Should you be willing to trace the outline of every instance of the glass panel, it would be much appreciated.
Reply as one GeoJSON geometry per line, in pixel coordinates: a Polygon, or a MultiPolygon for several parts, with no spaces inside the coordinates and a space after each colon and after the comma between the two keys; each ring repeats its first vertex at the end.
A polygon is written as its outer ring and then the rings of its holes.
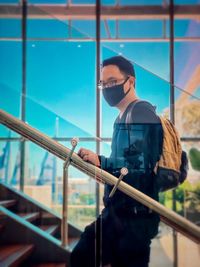
{"type": "Polygon", "coordinates": [[[82,38],[87,38],[85,37],[91,38],[89,37],[95,38],[96,32],[96,28],[95,21],[91,20],[72,20],[72,26],[73,32],[79,32],[79,34],[73,34],[73,37],[77,37],[80,36],[81,38],[81,33],[84,33],[84,35],[82,35],[82,38]]]}
{"type": "Polygon", "coordinates": [[[72,0],[72,3],[75,4],[94,4],[97,2],[94,0],[72,0]]]}
{"type": "Polygon", "coordinates": [[[129,21],[131,20],[126,21],[120,20],[119,25],[119,33],[122,38],[138,37],[142,38],[147,37],[151,38],[154,37],[162,37],[162,32],[163,28],[162,21],[148,20],[139,20],[129,21]]]}
{"type": "Polygon", "coordinates": [[[68,0],[28,0],[29,3],[36,4],[67,4],[68,2],[68,0]]]}
{"type": "MultiPolygon", "coordinates": [[[[0,108],[6,111],[19,118],[20,116],[20,109],[21,95],[19,91],[11,90],[7,85],[2,83],[0,86],[1,95],[0,100],[0,108]]],[[[17,137],[18,135],[17,133],[13,132],[9,133],[9,129],[0,124],[0,137],[9,137],[7,136],[13,137],[17,137]]]]}
{"type": "MultiPolygon", "coordinates": [[[[200,43],[198,37],[200,36],[199,25],[198,21],[194,20],[177,20],[175,24],[175,35],[191,39],[190,42],[179,42],[175,43],[175,58],[178,58],[175,61],[175,83],[177,87],[183,89],[190,94],[195,95],[193,96],[199,97],[200,95],[199,87],[200,85],[198,78],[200,76],[199,72],[199,68],[200,56],[198,52],[200,48],[200,43]]],[[[178,104],[176,104],[180,106],[180,101],[184,100],[183,101],[182,106],[185,106],[187,100],[192,103],[192,98],[189,98],[186,93],[182,92],[178,89],[176,89],[176,97],[180,97],[180,100],[178,100],[178,104]]],[[[182,2],[187,2],[186,0],[182,2]]]]}
{"type": "MultiPolygon", "coordinates": [[[[38,5],[34,6],[36,14],[37,13],[44,18],[40,19],[36,17],[32,17],[30,16],[27,22],[27,37],[29,38],[33,38],[46,39],[64,41],[68,41],[72,38],[76,39],[83,38],[87,38],[85,31],[81,31],[72,26],[72,20],[69,21],[64,18],[63,20],[63,15],[55,14],[51,14],[47,7],[45,9],[46,5],[42,6],[38,5]]],[[[63,7],[64,8],[62,4],[61,7],[63,7]]]]}
{"type": "MultiPolygon", "coordinates": [[[[27,43],[27,94],[30,99],[39,104],[37,108],[34,106],[36,113],[32,113],[34,103],[31,101],[27,104],[27,114],[28,122],[34,126],[31,121],[35,122],[44,126],[46,118],[45,117],[38,119],[38,115],[41,111],[40,106],[44,106],[58,116],[64,118],[70,125],[74,123],[76,129],[83,129],[81,136],[89,136],[95,134],[95,122],[96,118],[95,113],[95,42],[71,42],[57,41],[53,42],[49,41],[31,41],[27,43]],[[87,68],[85,67],[87,63],[87,68]]],[[[50,22],[56,25],[56,30],[59,24],[61,29],[68,24],[52,18],[50,22]]],[[[71,33],[74,38],[86,36],[72,27],[72,32],[71,33]]],[[[66,136],[66,129],[63,128],[63,133],[59,136],[66,136]]],[[[80,135],[80,131],[77,132],[73,131],[74,134],[80,135]]],[[[68,132],[71,131],[68,126],[68,132]]],[[[38,28],[35,28],[35,33],[38,28]]]]}
{"type": "Polygon", "coordinates": [[[18,115],[19,111],[19,106],[20,104],[19,99],[17,100],[17,96],[21,90],[22,84],[22,69],[21,58],[22,56],[21,51],[22,47],[20,42],[12,42],[2,41],[4,42],[0,42],[0,52],[1,62],[0,69],[1,77],[0,90],[2,94],[6,94],[1,97],[2,104],[4,108],[5,108],[16,115],[18,115]],[[3,103],[2,98],[6,100],[7,102],[8,103],[3,103]],[[9,92],[14,98],[14,100],[12,98],[10,94],[10,97],[8,96],[9,92]],[[15,94],[16,96],[13,95],[15,94]]]}
{"type": "Polygon", "coordinates": [[[58,211],[58,205],[62,205],[62,202],[60,202],[62,191],[60,193],[60,188],[62,188],[62,160],[61,160],[45,150],[31,142],[26,142],[26,164],[25,169],[27,173],[25,176],[25,182],[24,192],[44,205],[57,211],[58,211]]]}
{"type": "MultiPolygon", "coordinates": [[[[0,100],[0,108],[12,114],[17,117],[20,117],[21,96],[22,80],[22,70],[21,51],[22,47],[20,42],[12,42],[4,41],[0,43],[0,56],[1,60],[0,69],[1,76],[0,87],[0,91],[1,95],[0,100]]],[[[0,137],[8,137],[8,129],[0,124],[0,137]]],[[[11,136],[13,137],[18,135],[12,131],[11,136]]]]}
{"type": "MultiPolygon", "coordinates": [[[[76,226],[83,230],[85,226],[91,223],[95,219],[96,215],[96,184],[95,180],[82,172],[71,166],[70,165],[69,172],[69,192],[68,196],[69,206],[69,220],[76,226]]],[[[95,152],[95,148],[96,144],[93,142],[87,142],[79,141],[75,151],[77,153],[81,147],[88,149],[95,152]]],[[[63,143],[69,148],[71,148],[71,144],[68,142],[63,143]]]]}
{"type": "MultiPolygon", "coordinates": [[[[185,49],[186,55],[183,54],[183,56],[185,56],[190,52],[190,49],[187,51],[186,47],[188,46],[189,47],[193,45],[199,41],[198,38],[200,35],[199,26],[199,22],[193,19],[175,19],[174,24],[174,36],[176,41],[176,38],[184,38],[191,42],[183,42],[175,43],[175,48],[177,45],[180,49],[180,47],[185,47],[185,49]],[[192,41],[195,41],[193,44],[192,41]]],[[[169,37],[169,20],[166,20],[166,37],[169,37]]],[[[175,61],[175,64],[179,63],[179,61],[175,61]]]]}
{"type": "MultiPolygon", "coordinates": [[[[26,121],[33,127],[34,127],[52,137],[58,137],[71,138],[75,136],[86,137],[92,137],[92,136],[89,129],[84,130],[80,126],[69,119],[66,119],[58,114],[52,111],[53,108],[47,108],[44,106],[27,97],[26,100],[27,111],[26,115],[26,121]],[[44,116],[39,116],[42,114],[44,116]]],[[[52,91],[52,97],[55,96],[52,91]]],[[[66,111],[67,113],[67,108],[66,111]]]]}
{"type": "Polygon", "coordinates": [[[163,1],[161,0],[150,0],[152,1],[144,0],[138,0],[140,1],[136,0],[120,0],[120,4],[125,5],[161,5],[163,1]]]}
{"type": "MultiPolygon", "coordinates": [[[[82,38],[86,38],[86,36],[89,38],[96,38],[96,34],[95,30],[96,24],[95,26],[95,21],[87,20],[73,20],[72,22],[72,26],[79,31],[85,33],[85,36],[82,36],[82,38]]],[[[101,29],[101,38],[115,38],[116,34],[116,22],[113,20],[106,20],[102,21],[101,19],[100,31],[101,29]]]]}
{"type": "Polygon", "coordinates": [[[0,104],[1,108],[17,117],[19,117],[20,112],[20,108],[21,96],[20,91],[14,90],[11,88],[6,84],[2,83],[0,86],[1,93],[0,104]],[[13,104],[14,102],[14,106],[13,104]]]}
{"type": "MultiPolygon", "coordinates": [[[[175,36],[178,37],[199,37],[200,35],[200,25],[199,21],[193,20],[176,20],[175,23],[175,36]]],[[[184,45],[192,45],[190,44],[181,44],[184,45]]]]}
{"type": "Polygon", "coordinates": [[[58,20],[52,19],[44,19],[40,20],[36,19],[30,19],[28,20],[27,31],[27,37],[30,38],[41,38],[45,39],[46,38],[68,38],[69,28],[67,24],[68,23],[62,23],[58,20]]]}
{"type": "Polygon", "coordinates": [[[101,0],[101,5],[115,5],[116,4],[116,0],[101,0]]]}
{"type": "Polygon", "coordinates": [[[198,4],[199,2],[199,0],[174,0],[174,4],[183,5],[187,5],[198,4]]]}
{"type": "Polygon", "coordinates": [[[183,207],[183,213],[186,218],[190,220],[194,223],[198,225],[200,225],[200,211],[199,207],[200,203],[200,192],[199,194],[200,188],[200,142],[190,141],[192,142],[184,142],[183,145],[183,149],[187,152],[189,160],[189,172],[187,180],[180,188],[180,192],[178,192],[178,196],[182,196],[181,198],[179,197],[178,201],[182,204],[178,205],[183,207]]]}
{"type": "Polygon", "coordinates": [[[21,20],[19,19],[9,18],[11,19],[2,19],[1,17],[0,24],[0,37],[2,37],[6,38],[6,37],[10,38],[14,38],[21,37],[21,20]]]}
{"type": "MultiPolygon", "coordinates": [[[[132,42],[123,42],[123,40],[120,42],[114,42],[102,43],[102,57],[107,58],[113,55],[119,54],[127,58],[133,62],[137,69],[137,64],[139,69],[144,68],[145,73],[149,72],[155,74],[151,77],[158,76],[157,80],[160,80],[159,76],[160,77],[165,80],[169,82],[169,43],[167,42],[160,43],[160,42],[132,42]]],[[[143,77],[138,76],[136,82],[137,85],[139,79],[143,77]]]]}
{"type": "MultiPolygon", "coordinates": [[[[200,76],[199,72],[199,68],[200,56],[198,52],[200,47],[200,42],[187,42],[189,43],[183,42],[179,42],[181,43],[176,43],[175,48],[175,58],[180,59],[175,61],[175,83],[177,87],[183,89],[188,92],[188,93],[198,97],[200,92],[199,89],[200,83],[198,77],[200,76]]],[[[176,96],[180,94],[181,92],[180,90],[176,89],[176,96]]],[[[188,98],[186,94],[184,92],[184,98],[188,98]]]]}
{"type": "MultiPolygon", "coordinates": [[[[197,91],[196,95],[198,94],[198,85],[196,82],[195,77],[194,79],[189,81],[186,88],[187,91],[180,90],[179,88],[175,88],[175,100],[176,98],[175,107],[175,118],[176,126],[179,132],[182,137],[199,137],[200,135],[200,125],[199,121],[200,113],[200,99],[198,96],[193,96],[195,91],[197,91]]],[[[193,78],[197,73],[195,75],[195,72],[193,78]]]]}
{"type": "MultiPolygon", "coordinates": [[[[4,4],[11,4],[10,6],[12,7],[12,3],[20,2],[18,1],[4,1],[2,5],[2,10],[5,14],[5,19],[3,16],[0,20],[0,35],[1,39],[0,44],[0,56],[1,60],[0,69],[0,90],[1,94],[0,103],[1,108],[6,110],[16,116],[19,116],[20,110],[20,94],[22,87],[22,47],[21,42],[17,42],[15,39],[12,41],[7,41],[6,38],[17,38],[21,37],[21,18],[14,18],[12,13],[9,13],[11,9],[4,7],[4,4]],[[9,19],[6,18],[8,15],[9,19]]],[[[21,7],[18,3],[18,11],[20,12],[21,7]]]]}
{"type": "MultiPolygon", "coordinates": [[[[8,139],[8,140],[4,141],[0,141],[0,181],[11,185],[19,189],[19,182],[20,168],[19,164],[20,160],[20,142],[13,141],[13,142],[8,139]]],[[[8,128],[7,130],[9,134],[8,138],[11,136],[11,132],[8,128]]],[[[13,135],[16,133],[12,134],[13,135]]]]}
{"type": "Polygon", "coordinates": [[[19,0],[0,0],[0,3],[6,4],[4,3],[9,4],[18,3],[21,1],[19,0]]]}

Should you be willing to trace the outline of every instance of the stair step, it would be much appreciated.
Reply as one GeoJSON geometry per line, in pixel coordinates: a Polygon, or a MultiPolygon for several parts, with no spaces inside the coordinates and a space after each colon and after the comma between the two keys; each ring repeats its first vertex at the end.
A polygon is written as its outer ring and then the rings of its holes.
{"type": "Polygon", "coordinates": [[[35,212],[31,213],[18,213],[17,215],[30,222],[31,222],[37,219],[38,217],[39,219],[40,213],[38,212],[35,212]]]}
{"type": "Polygon", "coordinates": [[[42,230],[52,235],[55,234],[58,229],[58,225],[41,225],[43,226],[39,226],[42,230]]]}
{"type": "Polygon", "coordinates": [[[4,207],[8,208],[16,204],[17,201],[15,200],[2,200],[1,202],[0,200],[0,205],[2,205],[4,207]]]}
{"type": "Polygon", "coordinates": [[[35,264],[30,267],[67,267],[65,263],[42,263],[38,264],[35,264]]]}
{"type": "Polygon", "coordinates": [[[17,266],[27,258],[31,253],[34,247],[34,245],[22,245],[18,244],[20,245],[12,245],[0,246],[0,266],[11,267],[17,266]]]}

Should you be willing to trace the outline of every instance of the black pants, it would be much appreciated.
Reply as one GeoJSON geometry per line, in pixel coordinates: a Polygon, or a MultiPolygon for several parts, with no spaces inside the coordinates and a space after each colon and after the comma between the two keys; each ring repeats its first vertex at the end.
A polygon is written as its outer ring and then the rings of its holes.
{"type": "Polygon", "coordinates": [[[157,234],[159,221],[159,217],[155,214],[139,215],[116,214],[113,210],[104,209],[102,214],[98,217],[96,221],[87,226],[81,236],[80,240],[72,252],[71,257],[71,267],[96,267],[103,266],[110,263],[112,267],[147,267],[149,262],[151,239],[157,234]]]}

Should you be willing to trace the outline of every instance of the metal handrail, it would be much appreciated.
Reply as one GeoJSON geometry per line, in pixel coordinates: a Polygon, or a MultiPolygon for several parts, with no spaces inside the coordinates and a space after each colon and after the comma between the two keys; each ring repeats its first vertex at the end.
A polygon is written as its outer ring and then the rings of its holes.
{"type": "MultiPolygon", "coordinates": [[[[118,184],[118,189],[146,206],[159,214],[162,221],[170,226],[174,229],[186,236],[195,242],[200,244],[200,228],[191,222],[167,208],[160,203],[122,181],[118,184]]],[[[65,161],[70,154],[70,149],[57,142],[46,135],[35,129],[29,125],[0,109],[0,123],[1,123],[31,141],[37,144],[50,152],[61,159],[65,161]]],[[[86,162],[79,157],[74,151],[71,158],[70,164],[86,174],[93,178],[98,182],[107,183],[111,185],[115,185],[119,179],[107,172],[91,164],[86,162]]]]}

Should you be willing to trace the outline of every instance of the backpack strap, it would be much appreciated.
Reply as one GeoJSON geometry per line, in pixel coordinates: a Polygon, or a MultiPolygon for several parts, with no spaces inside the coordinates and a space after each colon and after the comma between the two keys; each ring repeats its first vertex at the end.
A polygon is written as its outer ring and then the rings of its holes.
{"type": "Polygon", "coordinates": [[[136,99],[137,100],[133,101],[128,111],[126,116],[125,123],[127,124],[132,122],[131,119],[132,115],[132,111],[137,103],[141,101],[142,100],[136,99]]]}
{"type": "MultiPolygon", "coordinates": [[[[126,120],[125,119],[126,124],[131,123],[132,123],[132,112],[135,107],[137,103],[141,102],[151,104],[147,101],[143,100],[140,100],[138,99],[134,101],[129,109],[127,113],[126,120]]],[[[158,160],[154,168],[154,172],[156,175],[158,167],[159,166],[159,162],[158,160]]]]}
{"type": "Polygon", "coordinates": [[[131,103],[133,104],[131,104],[126,116],[125,122],[126,124],[134,122],[132,120],[132,112],[135,107],[137,103],[141,103],[141,102],[150,104],[149,103],[149,102],[144,100],[136,99],[136,100],[131,103]]]}

